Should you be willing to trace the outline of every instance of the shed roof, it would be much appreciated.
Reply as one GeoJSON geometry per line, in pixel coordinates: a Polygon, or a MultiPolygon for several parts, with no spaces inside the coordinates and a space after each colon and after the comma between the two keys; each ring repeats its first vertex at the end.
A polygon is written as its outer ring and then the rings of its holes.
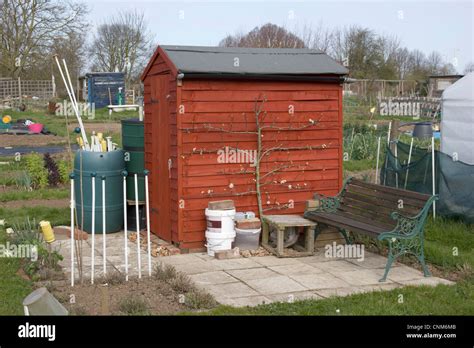
{"type": "Polygon", "coordinates": [[[306,76],[311,75],[346,75],[348,70],[324,53],[318,50],[306,49],[268,48],[217,47],[197,46],[185,46],[163,45],[161,47],[179,72],[185,74],[253,76],[274,75],[306,76]]]}

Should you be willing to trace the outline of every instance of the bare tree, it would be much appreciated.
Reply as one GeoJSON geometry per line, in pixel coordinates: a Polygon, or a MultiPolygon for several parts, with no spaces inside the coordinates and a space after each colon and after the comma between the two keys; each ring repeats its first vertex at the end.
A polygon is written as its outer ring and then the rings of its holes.
{"type": "Polygon", "coordinates": [[[302,48],[306,47],[303,40],[283,27],[269,23],[260,27],[256,27],[248,33],[244,35],[241,33],[234,35],[230,35],[224,38],[219,44],[219,46],[228,47],[244,47],[267,48],[302,48]]]}
{"type": "Polygon", "coordinates": [[[467,63],[463,72],[465,73],[463,74],[467,74],[474,71],[474,62],[470,61],[472,62],[467,63]]]}
{"type": "Polygon", "coordinates": [[[319,50],[329,55],[333,55],[331,51],[334,32],[329,29],[324,27],[322,22],[320,22],[315,26],[306,24],[299,30],[297,30],[298,35],[304,43],[306,47],[319,50]]]}
{"type": "Polygon", "coordinates": [[[34,71],[36,67],[44,65],[38,63],[44,61],[46,56],[50,53],[55,38],[63,38],[72,33],[79,31],[85,27],[85,16],[88,11],[84,4],[70,1],[42,0],[27,0],[23,1],[13,0],[3,0],[0,9],[0,35],[1,39],[0,54],[0,72],[15,79],[27,70],[34,71]]]}
{"type": "Polygon", "coordinates": [[[99,26],[90,49],[93,59],[93,66],[96,70],[113,72],[118,71],[125,73],[127,82],[138,77],[146,64],[151,50],[152,37],[147,28],[147,24],[144,17],[144,13],[135,12],[121,12],[118,16],[114,17],[108,22],[99,26]]]}

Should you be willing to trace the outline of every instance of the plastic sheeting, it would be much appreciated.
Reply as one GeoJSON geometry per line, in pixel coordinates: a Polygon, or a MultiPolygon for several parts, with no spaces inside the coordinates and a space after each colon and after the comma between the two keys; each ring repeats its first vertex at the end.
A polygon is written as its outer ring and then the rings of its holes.
{"type": "Polygon", "coordinates": [[[441,151],[446,154],[468,164],[474,164],[474,73],[472,72],[467,75],[449,87],[443,92],[442,99],[441,141],[441,151]]]}
{"type": "MultiPolygon", "coordinates": [[[[474,223],[474,166],[460,161],[456,161],[451,157],[443,153],[435,151],[435,191],[439,196],[439,200],[436,204],[437,214],[449,217],[457,217],[469,223],[474,223]]],[[[397,146],[397,158],[387,146],[387,155],[380,174],[380,183],[387,186],[391,186],[427,194],[432,194],[432,164],[431,150],[413,147],[410,164],[408,164],[409,145],[398,141],[397,146]]]]}

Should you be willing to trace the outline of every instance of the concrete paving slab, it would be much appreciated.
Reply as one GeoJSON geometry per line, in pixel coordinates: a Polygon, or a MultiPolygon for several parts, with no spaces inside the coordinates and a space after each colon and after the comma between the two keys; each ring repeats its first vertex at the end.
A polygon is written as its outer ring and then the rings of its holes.
{"type": "Polygon", "coordinates": [[[295,292],[279,294],[271,295],[266,296],[273,302],[277,302],[292,303],[298,301],[312,299],[322,299],[323,297],[311,291],[303,291],[299,292],[295,292]]]}
{"type": "Polygon", "coordinates": [[[275,256],[264,256],[262,257],[257,257],[253,258],[256,262],[262,265],[267,267],[272,266],[285,265],[294,264],[298,264],[300,263],[299,259],[291,258],[279,258],[275,256]]]}
{"type": "Polygon", "coordinates": [[[312,290],[332,288],[336,288],[349,287],[350,285],[346,282],[327,273],[318,273],[320,274],[308,275],[295,275],[289,276],[293,279],[304,286],[308,289],[312,290]]]}
{"type": "Polygon", "coordinates": [[[205,261],[204,262],[211,264],[219,269],[223,270],[244,269],[259,268],[263,266],[250,258],[236,258],[238,259],[234,259],[220,260],[216,259],[205,261]]]}
{"type": "Polygon", "coordinates": [[[220,300],[219,302],[224,305],[227,305],[235,307],[247,307],[247,306],[251,307],[259,305],[271,303],[272,301],[266,297],[264,296],[258,295],[256,296],[243,297],[233,298],[225,298],[220,300]]]}
{"type": "Polygon", "coordinates": [[[213,272],[200,273],[198,274],[190,275],[191,280],[193,280],[196,284],[201,285],[205,285],[218,284],[236,282],[239,280],[235,278],[223,271],[215,271],[213,272]]]}
{"type": "MultiPolygon", "coordinates": [[[[337,274],[337,277],[345,281],[351,285],[357,286],[370,285],[375,285],[380,284],[379,280],[383,275],[383,269],[358,269],[360,270],[345,272],[341,272],[337,274]]],[[[385,283],[390,283],[392,282],[388,277],[385,283]]]]}
{"type": "Polygon", "coordinates": [[[364,291],[364,290],[359,287],[358,287],[353,286],[353,287],[334,288],[324,289],[320,289],[315,291],[316,294],[324,298],[337,297],[343,297],[365,292],[364,291]]]}
{"type": "Polygon", "coordinates": [[[456,284],[453,282],[442,278],[434,277],[422,277],[422,278],[414,280],[401,281],[400,283],[404,285],[410,285],[417,286],[426,285],[431,286],[435,286],[440,284],[451,285],[456,284]]]}
{"type": "Polygon", "coordinates": [[[257,291],[261,294],[266,296],[267,295],[282,293],[295,292],[304,291],[308,289],[286,276],[280,276],[269,277],[271,278],[256,279],[245,281],[249,286],[257,291]]]}
{"type": "Polygon", "coordinates": [[[299,264],[295,264],[275,266],[267,267],[271,270],[283,275],[299,275],[312,274],[321,273],[324,271],[319,268],[314,267],[308,264],[301,263],[299,264]]]}
{"type": "Polygon", "coordinates": [[[218,302],[220,302],[225,299],[242,297],[255,296],[261,295],[258,292],[251,288],[247,285],[241,282],[236,282],[232,283],[218,284],[206,285],[205,289],[215,297],[218,302]]]}
{"type": "Polygon", "coordinates": [[[222,269],[213,264],[209,262],[203,261],[197,258],[196,259],[196,260],[192,262],[184,264],[181,263],[173,265],[178,271],[188,274],[188,275],[208,272],[217,271],[221,270],[222,269]]]}
{"type": "Polygon", "coordinates": [[[389,279],[396,282],[404,281],[418,279],[424,277],[424,273],[420,271],[413,268],[402,265],[402,266],[391,268],[388,274],[388,279],[389,279]]]}
{"type": "Polygon", "coordinates": [[[322,271],[327,272],[334,274],[336,274],[342,272],[358,271],[357,270],[361,269],[361,268],[355,264],[342,260],[339,261],[332,261],[317,263],[311,263],[311,265],[322,270],[322,271]]]}
{"type": "Polygon", "coordinates": [[[164,263],[169,264],[174,266],[179,265],[187,264],[197,262],[202,260],[194,254],[181,254],[179,255],[174,255],[170,256],[162,257],[159,259],[164,263]]]}
{"type": "MultiPolygon", "coordinates": [[[[366,255],[364,259],[365,260],[359,261],[355,259],[347,259],[347,261],[364,268],[371,268],[369,269],[377,268],[381,268],[381,269],[385,268],[387,260],[387,258],[377,255],[371,254],[370,256],[366,255]]],[[[399,265],[396,261],[395,263],[393,263],[392,267],[396,267],[399,265]]]]}
{"type": "Polygon", "coordinates": [[[267,268],[262,267],[260,268],[256,268],[237,270],[228,270],[227,273],[234,277],[239,279],[240,280],[245,282],[251,280],[268,278],[276,276],[280,275],[279,274],[267,268]]]}

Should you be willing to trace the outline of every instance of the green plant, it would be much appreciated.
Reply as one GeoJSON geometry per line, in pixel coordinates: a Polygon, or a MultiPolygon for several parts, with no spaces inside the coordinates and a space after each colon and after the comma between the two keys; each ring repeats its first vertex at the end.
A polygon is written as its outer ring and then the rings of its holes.
{"type": "Polygon", "coordinates": [[[32,179],[30,175],[29,175],[27,171],[23,170],[18,173],[15,177],[15,186],[20,189],[24,189],[29,191],[32,190],[32,179]]]}
{"type": "Polygon", "coordinates": [[[43,158],[44,162],[44,167],[47,171],[48,177],[48,183],[50,186],[55,187],[59,184],[61,179],[60,174],[57,163],[54,160],[49,153],[45,153],[43,158]]]}
{"type": "Polygon", "coordinates": [[[213,308],[217,306],[217,302],[212,295],[208,293],[201,290],[196,289],[185,295],[185,305],[192,309],[209,309],[213,308]]]}
{"type": "Polygon", "coordinates": [[[58,168],[60,176],[60,181],[64,184],[69,182],[69,176],[71,172],[71,166],[69,161],[65,160],[58,160],[57,163],[58,168]]]}
{"type": "Polygon", "coordinates": [[[26,165],[27,171],[31,178],[33,186],[33,188],[43,188],[47,187],[48,183],[48,172],[46,168],[45,170],[43,158],[38,154],[32,154],[27,156],[26,157],[26,165]]]}
{"type": "Polygon", "coordinates": [[[36,258],[25,259],[24,266],[23,268],[26,274],[30,276],[34,280],[42,278],[47,278],[50,274],[52,272],[60,270],[59,262],[63,259],[62,255],[56,250],[52,250],[50,246],[45,245],[42,234],[39,230],[38,226],[35,220],[31,220],[27,217],[23,222],[16,222],[12,224],[13,234],[9,237],[13,243],[17,245],[28,245],[33,248],[36,248],[36,258]]]}
{"type": "Polygon", "coordinates": [[[123,314],[128,315],[148,315],[150,314],[147,303],[143,298],[139,297],[135,297],[135,295],[129,295],[121,300],[119,304],[119,309],[123,314]]]}
{"type": "Polygon", "coordinates": [[[168,282],[170,286],[171,286],[173,290],[181,294],[188,293],[194,290],[195,290],[194,284],[192,282],[190,278],[186,275],[182,273],[178,273],[175,278],[174,278],[168,282]]]}
{"type": "Polygon", "coordinates": [[[156,279],[166,282],[168,282],[175,278],[177,276],[177,272],[175,268],[173,266],[166,264],[162,264],[160,263],[155,266],[153,274],[156,279]]]}

